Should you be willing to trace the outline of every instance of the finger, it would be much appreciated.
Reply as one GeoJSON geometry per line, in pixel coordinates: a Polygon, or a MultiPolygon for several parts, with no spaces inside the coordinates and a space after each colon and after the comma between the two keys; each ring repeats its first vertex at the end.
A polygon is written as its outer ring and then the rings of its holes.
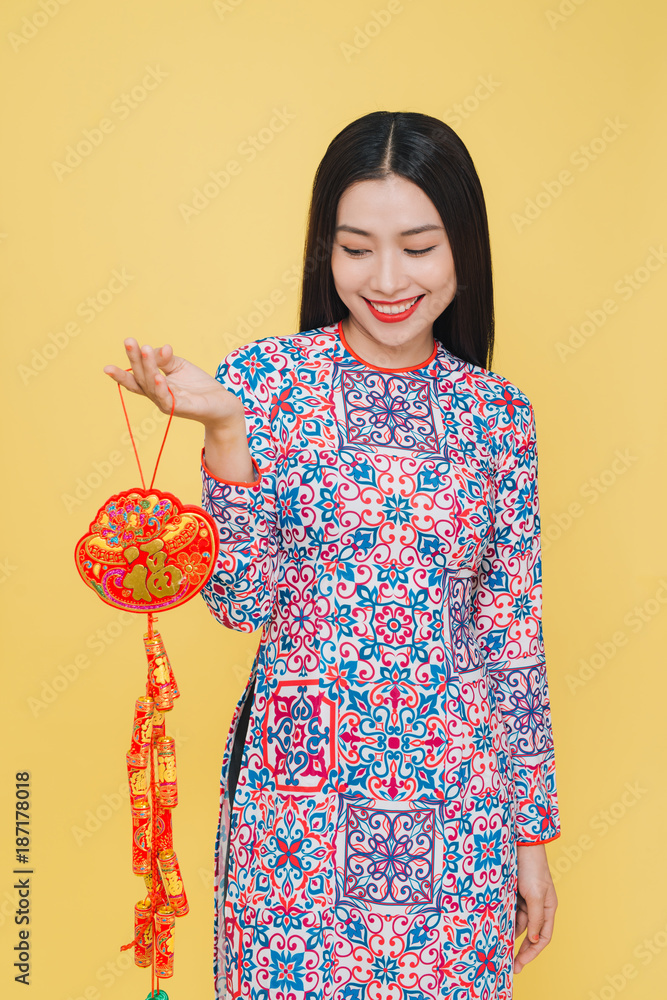
{"type": "Polygon", "coordinates": [[[514,957],[513,968],[514,973],[516,974],[520,973],[525,965],[535,956],[530,954],[530,947],[524,947],[526,940],[525,938],[524,941],[514,957]]]}
{"type": "Polygon", "coordinates": [[[132,367],[133,373],[138,384],[145,390],[146,384],[143,361],[141,350],[135,338],[127,338],[124,342],[126,353],[132,367]]]}
{"type": "Polygon", "coordinates": [[[141,349],[147,393],[163,412],[170,412],[175,401],[166,379],[157,366],[156,351],[149,345],[144,345],[141,349]]]}
{"type": "Polygon", "coordinates": [[[172,409],[176,407],[176,399],[174,391],[169,385],[167,380],[163,374],[157,373],[154,380],[155,384],[155,396],[158,406],[166,413],[171,413],[172,409]]]}
{"type": "Polygon", "coordinates": [[[168,376],[177,373],[183,359],[176,357],[170,344],[165,344],[155,352],[156,363],[163,373],[168,376]]]}
{"type": "Polygon", "coordinates": [[[558,904],[554,890],[552,893],[548,893],[543,908],[543,922],[539,934],[539,941],[537,946],[541,949],[550,941],[553,935],[555,920],[556,909],[558,904]]]}
{"type": "Polygon", "coordinates": [[[545,912],[546,890],[543,891],[541,887],[531,886],[528,892],[523,893],[524,902],[527,913],[527,938],[532,942],[538,942],[545,917],[545,912]]]}
{"type": "Polygon", "coordinates": [[[107,374],[119,384],[128,390],[134,393],[145,395],[143,390],[134,377],[133,373],[124,370],[112,365],[106,365],[103,370],[107,374]]]}
{"type": "Polygon", "coordinates": [[[555,915],[555,911],[546,914],[544,922],[541,929],[538,943],[534,946],[540,949],[551,941],[553,934],[555,915]]]}
{"type": "Polygon", "coordinates": [[[555,916],[555,905],[550,904],[548,900],[541,906],[541,926],[536,936],[534,929],[536,922],[535,917],[530,912],[530,904],[528,904],[528,930],[515,957],[515,971],[520,971],[523,966],[534,959],[550,941],[552,936],[555,916]]]}
{"type": "Polygon", "coordinates": [[[532,943],[526,935],[522,941],[520,946],[514,958],[514,969],[517,973],[527,964],[536,957],[541,949],[538,943],[532,943]]]}
{"type": "Polygon", "coordinates": [[[549,942],[550,938],[540,936],[537,943],[531,943],[526,935],[523,940],[520,947],[515,956],[514,961],[514,971],[518,972],[525,965],[536,958],[537,956],[549,942]]]}
{"type": "Polygon", "coordinates": [[[156,351],[156,362],[159,368],[165,371],[169,366],[174,358],[173,351],[170,345],[165,344],[156,351]]]}

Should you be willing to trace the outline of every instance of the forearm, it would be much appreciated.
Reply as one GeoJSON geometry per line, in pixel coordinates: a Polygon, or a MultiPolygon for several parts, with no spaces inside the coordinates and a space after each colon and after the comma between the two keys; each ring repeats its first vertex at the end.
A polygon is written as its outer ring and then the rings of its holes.
{"type": "Polygon", "coordinates": [[[207,468],[213,476],[226,482],[251,484],[255,482],[256,478],[248,445],[245,420],[242,412],[239,416],[217,424],[205,425],[204,453],[207,468]]]}
{"type": "MultiPolygon", "coordinates": [[[[254,483],[228,482],[212,477],[207,466],[202,464],[203,490],[202,503],[204,508],[215,520],[218,527],[220,547],[214,573],[201,593],[217,620],[229,628],[241,631],[254,631],[268,620],[272,612],[275,594],[277,565],[279,552],[275,518],[275,505],[271,486],[265,489],[272,476],[265,471],[254,483]]],[[[258,465],[252,464],[252,471],[259,471],[258,465]]]]}
{"type": "Polygon", "coordinates": [[[537,859],[546,861],[547,859],[545,843],[523,844],[518,843],[517,845],[517,854],[518,858],[537,860],[537,859]]]}
{"type": "Polygon", "coordinates": [[[543,652],[531,657],[518,658],[489,665],[489,677],[494,702],[505,727],[511,759],[511,771],[517,808],[516,819],[516,833],[518,842],[528,845],[551,841],[561,835],[555,771],[555,757],[551,725],[549,695],[543,652]]]}

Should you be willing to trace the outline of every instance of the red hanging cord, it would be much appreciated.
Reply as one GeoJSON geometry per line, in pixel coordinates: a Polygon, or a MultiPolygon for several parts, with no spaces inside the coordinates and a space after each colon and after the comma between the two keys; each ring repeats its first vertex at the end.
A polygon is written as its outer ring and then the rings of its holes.
{"type": "MultiPolygon", "coordinates": [[[[122,407],[133,447],[135,456],[139,470],[143,489],[147,489],[136,445],[131,427],[122,392],[121,383],[117,383],[122,407]]],[[[158,467],[170,427],[174,412],[175,404],[175,398],[174,394],[169,386],[166,386],[172,398],[172,403],[170,415],[157,458],[149,489],[153,488],[158,467]]],[[[126,369],[126,371],[131,371],[131,369],[126,369]]]]}
{"type": "MultiPolygon", "coordinates": [[[[158,995],[160,988],[160,980],[156,973],[156,937],[157,923],[156,916],[158,893],[157,828],[157,793],[155,781],[155,748],[151,738],[150,755],[151,826],[151,888],[149,893],[151,906],[150,915],[140,927],[133,941],[121,947],[122,951],[134,946],[135,942],[139,940],[145,926],[152,923],[151,974],[151,997],[158,995]]],[[[124,400],[120,383],[117,383],[122,407],[138,467],[143,489],[147,490],[145,480],[135,441],[124,400]]],[[[158,454],[149,489],[153,488],[159,464],[174,413],[175,397],[170,387],[166,386],[172,398],[172,404],[169,418],[158,454]]],[[[154,635],[155,614],[147,613],[148,634],[151,639],[154,635]]],[[[146,695],[150,695],[150,681],[148,678],[146,688],[146,695]]]]}

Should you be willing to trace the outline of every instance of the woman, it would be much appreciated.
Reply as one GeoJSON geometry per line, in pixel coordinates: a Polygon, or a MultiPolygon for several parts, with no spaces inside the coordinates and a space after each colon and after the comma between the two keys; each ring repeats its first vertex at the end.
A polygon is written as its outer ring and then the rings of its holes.
{"type": "Polygon", "coordinates": [[[217,620],[237,631],[263,630],[250,682],[234,716],[222,768],[220,821],[216,845],[215,976],[217,997],[373,1000],[509,1000],[513,978],[551,939],[557,901],[543,846],[560,835],[550,711],[541,624],[541,572],[535,424],[531,402],[519,388],[489,369],[493,346],[493,303],[488,223],[479,179],[465,145],[445,123],[417,113],[374,112],[348,125],[330,144],[315,177],[306,246],[299,335],[264,338],[229,353],[213,379],[164,346],[156,350],[125,341],[133,373],[105,368],[117,381],[169,411],[174,390],[175,413],[204,423],[204,504],[220,525],[221,555],[204,596],[217,620]],[[528,933],[513,958],[514,939],[528,933]]]}

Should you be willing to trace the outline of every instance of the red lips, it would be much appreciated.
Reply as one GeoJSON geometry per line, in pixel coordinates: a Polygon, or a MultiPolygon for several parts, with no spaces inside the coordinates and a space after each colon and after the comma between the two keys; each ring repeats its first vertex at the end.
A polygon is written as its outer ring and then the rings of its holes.
{"type": "MultiPolygon", "coordinates": [[[[390,323],[402,321],[412,315],[418,306],[424,296],[423,294],[419,296],[411,307],[402,312],[393,314],[389,313],[383,313],[377,310],[373,305],[371,301],[365,298],[364,299],[370,311],[374,317],[383,322],[390,323]]],[[[397,305],[410,300],[411,299],[396,300],[385,304],[389,305],[397,305]]]]}

